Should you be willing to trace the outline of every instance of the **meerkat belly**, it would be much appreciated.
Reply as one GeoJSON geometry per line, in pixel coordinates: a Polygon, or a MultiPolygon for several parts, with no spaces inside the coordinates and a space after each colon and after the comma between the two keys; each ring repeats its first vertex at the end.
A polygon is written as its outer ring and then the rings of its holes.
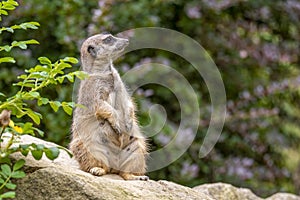
{"type": "Polygon", "coordinates": [[[89,148],[95,159],[103,161],[105,165],[111,169],[119,171],[122,170],[122,166],[124,165],[125,157],[128,157],[128,152],[125,151],[127,150],[122,149],[117,145],[117,141],[106,135],[101,135],[100,137],[96,137],[98,138],[91,144],[89,148]]]}
{"type": "MultiPolygon", "coordinates": [[[[88,128],[91,136],[86,143],[90,153],[92,154],[94,158],[103,162],[107,166],[112,169],[119,170],[122,164],[120,157],[122,151],[120,148],[120,143],[118,139],[112,129],[110,125],[106,120],[102,123],[97,120],[91,120],[88,128]]],[[[87,130],[87,127],[84,129],[87,130]]]]}

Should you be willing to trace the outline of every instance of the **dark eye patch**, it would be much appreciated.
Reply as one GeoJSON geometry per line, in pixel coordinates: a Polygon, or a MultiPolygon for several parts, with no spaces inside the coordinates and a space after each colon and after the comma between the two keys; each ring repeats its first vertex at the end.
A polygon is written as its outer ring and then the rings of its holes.
{"type": "Polygon", "coordinates": [[[89,45],[87,49],[87,50],[94,58],[96,55],[96,50],[94,46],[90,45],[89,45]]]}
{"type": "Polygon", "coordinates": [[[106,37],[106,38],[102,40],[104,44],[111,44],[115,42],[115,39],[111,36],[110,36],[106,37]]]}

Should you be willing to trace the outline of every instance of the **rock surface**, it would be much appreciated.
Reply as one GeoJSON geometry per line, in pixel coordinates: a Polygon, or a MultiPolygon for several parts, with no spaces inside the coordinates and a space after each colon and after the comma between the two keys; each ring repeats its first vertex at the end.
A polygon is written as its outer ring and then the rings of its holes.
{"type": "MultiPolygon", "coordinates": [[[[70,158],[66,152],[62,151],[56,160],[51,161],[44,157],[39,161],[34,160],[31,155],[26,157],[26,164],[25,171],[28,173],[26,177],[17,181],[17,199],[22,200],[48,199],[63,200],[67,199],[74,200],[84,200],[88,199],[95,200],[141,199],[145,200],[162,199],[181,199],[218,200],[261,200],[262,198],[258,197],[248,189],[242,188],[237,188],[229,184],[222,183],[206,184],[191,188],[187,187],[171,182],[162,180],[158,181],[125,181],[120,177],[116,175],[106,175],[102,177],[97,177],[79,170],[77,162],[70,158]]],[[[48,147],[57,145],[27,135],[23,135],[20,142],[26,144],[30,143],[43,144],[48,147]]],[[[284,193],[278,193],[266,199],[269,200],[300,200],[300,196],[284,193]]],[[[17,159],[23,157],[21,154],[14,154],[13,157],[17,159]]]]}

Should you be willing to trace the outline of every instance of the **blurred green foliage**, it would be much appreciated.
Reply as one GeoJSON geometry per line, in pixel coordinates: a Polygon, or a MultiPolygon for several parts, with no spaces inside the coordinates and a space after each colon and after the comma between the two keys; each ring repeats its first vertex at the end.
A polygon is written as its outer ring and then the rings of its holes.
{"type": "MultiPolygon", "coordinates": [[[[75,0],[62,1],[58,0],[19,0],[21,5],[13,16],[3,18],[3,25],[18,24],[27,21],[38,21],[41,26],[40,31],[30,31],[29,37],[40,41],[42,45],[31,47],[25,51],[13,50],[13,57],[18,58],[17,63],[2,65],[0,76],[0,91],[8,95],[15,92],[11,85],[20,71],[36,62],[36,58],[42,55],[51,58],[70,56],[79,57],[79,48],[82,41],[88,36],[105,31],[116,33],[133,28],[155,26],[173,29],[190,36],[201,44],[209,53],[219,68],[226,88],[228,113],[225,126],[219,142],[208,156],[202,159],[198,159],[198,152],[207,129],[210,116],[210,103],[209,94],[204,82],[191,65],[181,58],[163,51],[145,50],[130,53],[120,62],[116,64],[123,73],[130,67],[147,62],[167,63],[185,76],[197,93],[201,107],[201,123],[195,140],[189,149],[180,159],[163,169],[150,173],[150,177],[156,179],[166,179],[190,186],[208,182],[222,181],[253,189],[256,194],[269,195],[279,191],[300,192],[300,109],[299,105],[300,87],[299,63],[300,39],[300,2],[296,0],[280,1],[267,0],[263,1],[221,0],[140,0],[136,1],[106,0],[93,1],[75,0]]],[[[159,103],[164,107],[168,115],[168,120],[178,124],[180,120],[180,107],[172,93],[165,88],[151,84],[140,88],[135,95],[140,111],[138,115],[143,125],[149,121],[147,110],[143,102],[159,103]]],[[[71,118],[63,113],[53,113],[50,108],[38,108],[43,115],[44,120],[39,128],[45,131],[46,139],[66,146],[69,142],[71,118]]],[[[72,90],[70,86],[61,85],[56,87],[56,91],[44,91],[49,97],[71,102],[72,90]]],[[[163,147],[170,134],[167,125],[162,132],[150,139],[152,150],[163,147]]],[[[24,35],[16,30],[14,38],[4,32],[0,40],[2,44],[24,39],[24,35]]]]}

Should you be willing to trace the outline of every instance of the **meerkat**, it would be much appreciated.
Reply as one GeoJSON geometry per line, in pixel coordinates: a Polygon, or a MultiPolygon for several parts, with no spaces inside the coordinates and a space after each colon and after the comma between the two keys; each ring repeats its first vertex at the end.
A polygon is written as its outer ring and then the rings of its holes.
{"type": "Polygon", "coordinates": [[[77,103],[83,105],[83,107],[77,107],[74,112],[72,128],[72,139],[70,145],[70,149],[78,162],[82,170],[98,176],[110,173],[114,173],[119,174],[124,180],[148,180],[149,178],[144,175],[146,171],[146,165],[147,147],[145,138],[142,135],[137,121],[135,115],[135,106],[124,85],[117,70],[116,70],[111,62],[117,58],[129,43],[127,39],[120,38],[107,34],[99,34],[89,38],[83,42],[81,49],[81,61],[83,70],[89,74],[89,77],[81,82],[79,87],[77,103]]]}

